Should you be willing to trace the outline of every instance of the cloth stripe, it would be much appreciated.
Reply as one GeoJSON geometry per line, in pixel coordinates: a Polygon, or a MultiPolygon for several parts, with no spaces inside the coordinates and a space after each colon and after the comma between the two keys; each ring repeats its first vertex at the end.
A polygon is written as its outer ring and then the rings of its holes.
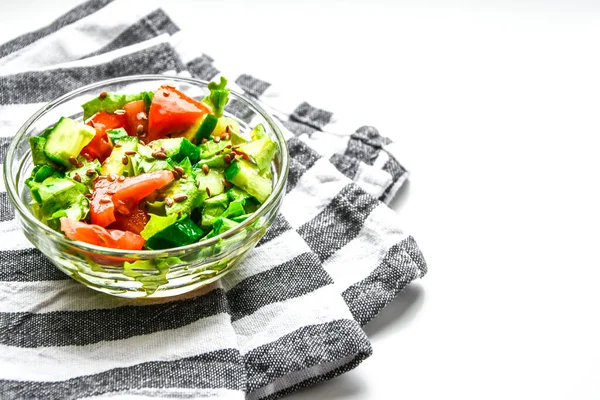
{"type": "Polygon", "coordinates": [[[169,34],[173,34],[179,31],[179,28],[162,9],[157,9],[141,19],[123,32],[114,40],[102,48],[85,56],[84,58],[92,57],[98,55],[112,51],[151,39],[165,33],[169,34]]]}
{"type": "Polygon", "coordinates": [[[319,364],[328,362],[351,355],[356,355],[360,354],[369,355],[372,351],[370,344],[364,333],[358,326],[355,321],[347,320],[340,320],[327,323],[303,327],[269,344],[260,347],[247,354],[244,358],[247,374],[247,389],[248,393],[271,384],[277,379],[282,377],[291,372],[302,370],[319,364]]]}
{"type": "MultiPolygon", "coordinates": [[[[151,361],[170,361],[228,348],[236,342],[234,330],[229,325],[229,314],[218,314],[175,329],[159,331],[151,334],[135,336],[130,338],[114,341],[103,341],[88,345],[50,346],[41,348],[22,348],[0,345],[3,357],[11,360],[11,368],[0,369],[0,379],[10,380],[14,379],[48,381],[58,381],[70,379],[73,375],[73,365],[78,365],[77,376],[97,374],[116,368],[124,368],[151,361]],[[94,363],[85,362],[93,355],[94,363]],[[172,346],[175,342],[179,346],[172,346]]],[[[148,324],[153,321],[136,321],[140,324],[148,324]]],[[[69,332],[70,335],[77,335],[77,332],[69,332]]]]}
{"type": "Polygon", "coordinates": [[[180,327],[206,317],[230,311],[222,289],[215,289],[204,296],[175,303],[156,304],[143,307],[125,306],[113,309],[106,309],[83,311],[66,311],[46,313],[0,313],[0,332],[11,332],[11,335],[0,335],[0,344],[23,347],[58,346],[94,344],[100,341],[117,340],[180,327]],[[153,321],[147,324],[137,323],[132,325],[131,321],[153,321]]]}
{"type": "Polygon", "coordinates": [[[189,70],[193,77],[203,80],[211,80],[220,73],[212,64],[213,59],[205,55],[200,56],[190,61],[186,65],[187,69],[189,70]]]}
{"type": "Polygon", "coordinates": [[[11,220],[15,217],[14,209],[8,198],[8,194],[5,192],[0,192],[0,221],[6,221],[11,220]]]}
{"type": "Polygon", "coordinates": [[[47,102],[52,100],[67,92],[88,84],[113,77],[149,73],[159,74],[171,70],[181,71],[184,67],[172,48],[166,44],[161,44],[149,49],[118,58],[107,63],[93,66],[67,69],[58,68],[51,70],[28,72],[7,76],[0,76],[0,104],[47,102]]]}
{"type": "Polygon", "coordinates": [[[359,167],[360,162],[356,159],[348,156],[336,153],[331,156],[330,161],[340,172],[350,179],[354,179],[359,167]]]}
{"type": "Polygon", "coordinates": [[[311,126],[317,129],[321,129],[322,128],[329,123],[333,115],[331,112],[320,109],[312,106],[306,102],[302,102],[293,112],[290,116],[290,119],[294,121],[301,122],[309,126],[311,126]]]}
{"type": "Polygon", "coordinates": [[[287,231],[293,229],[289,223],[282,214],[278,214],[275,220],[271,226],[265,234],[257,244],[256,246],[257,248],[274,239],[282,234],[287,231]]]}
{"type": "Polygon", "coordinates": [[[289,193],[295,186],[305,171],[312,167],[319,158],[318,154],[304,143],[294,138],[287,141],[290,158],[290,165],[286,190],[289,193]]]}
{"type": "Polygon", "coordinates": [[[414,279],[424,276],[427,270],[426,263],[420,252],[415,252],[416,244],[413,238],[409,237],[389,250],[380,266],[375,269],[367,278],[345,290],[342,295],[354,317],[363,326],[376,316],[388,303],[392,301],[403,288],[414,279]]]}
{"type": "Polygon", "coordinates": [[[0,281],[28,282],[29,281],[52,281],[69,279],[68,276],[58,269],[38,250],[33,248],[18,250],[10,250],[0,251],[0,281]],[[14,261],[19,260],[19,262],[14,261]]]}
{"type": "Polygon", "coordinates": [[[378,204],[377,200],[352,183],[347,186],[337,195],[321,213],[298,229],[299,233],[309,246],[319,257],[322,262],[357,236],[368,216],[378,204]]]}
{"type": "Polygon", "coordinates": [[[298,383],[287,387],[283,390],[279,390],[266,396],[261,394],[266,391],[261,389],[261,393],[257,395],[253,393],[247,398],[250,400],[259,398],[263,400],[274,400],[320,383],[334,378],[357,367],[361,362],[372,354],[372,350],[371,352],[362,352],[355,356],[354,355],[330,364],[342,364],[340,366],[324,373],[322,370],[328,366],[327,364],[318,366],[318,370],[315,375],[307,379],[302,380],[298,383]]]}
{"type": "Polygon", "coordinates": [[[239,283],[226,294],[231,310],[232,322],[257,310],[265,305],[304,295],[333,282],[322,268],[316,255],[312,253],[305,253],[287,262],[268,270],[252,276],[239,283]],[[290,282],[295,282],[291,286],[290,282]]]}
{"type": "Polygon", "coordinates": [[[247,74],[241,74],[235,81],[244,91],[247,94],[251,95],[255,97],[259,97],[267,90],[270,85],[271,84],[267,82],[247,74]]]}
{"type": "Polygon", "coordinates": [[[0,137],[0,164],[3,164],[7,153],[8,148],[12,139],[11,137],[0,137]]]}
{"type": "Polygon", "coordinates": [[[97,11],[113,1],[114,0],[90,0],[74,8],[57,19],[49,25],[39,30],[22,35],[10,41],[0,45],[0,58],[4,57],[21,49],[54,32],[65,26],[77,21],[97,11]]]}
{"type": "Polygon", "coordinates": [[[125,368],[117,368],[97,374],[80,376],[63,381],[53,382],[6,380],[0,381],[0,392],[4,395],[11,398],[22,398],[75,399],[83,397],[94,396],[129,389],[154,388],[223,388],[237,390],[243,390],[239,377],[244,374],[239,353],[236,349],[224,349],[208,353],[172,361],[153,361],[125,368]]]}
{"type": "Polygon", "coordinates": [[[261,346],[266,345],[305,326],[330,322],[342,319],[352,320],[351,315],[346,304],[333,286],[327,285],[303,296],[289,299],[284,301],[270,304],[263,307],[252,314],[233,322],[233,326],[238,336],[239,349],[243,355],[261,346]]]}

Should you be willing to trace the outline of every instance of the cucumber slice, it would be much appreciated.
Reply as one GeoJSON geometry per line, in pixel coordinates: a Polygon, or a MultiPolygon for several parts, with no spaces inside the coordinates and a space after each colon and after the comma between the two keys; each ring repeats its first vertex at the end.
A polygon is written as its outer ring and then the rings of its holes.
{"type": "Polygon", "coordinates": [[[251,163],[245,160],[239,160],[231,163],[231,164],[225,171],[226,180],[232,183],[236,186],[244,190],[256,198],[259,202],[263,203],[270,195],[272,191],[272,185],[271,181],[261,176],[258,168],[251,163]]]}
{"type": "Polygon", "coordinates": [[[198,143],[204,138],[208,139],[214,130],[218,123],[218,119],[215,115],[211,114],[207,114],[195,134],[196,142],[198,143]]]}
{"type": "Polygon", "coordinates": [[[94,128],[69,118],[62,117],[54,127],[48,134],[44,151],[45,155],[51,160],[67,167],[72,166],[70,160],[77,157],[81,151],[94,137],[96,132],[94,128]]]}
{"type": "Polygon", "coordinates": [[[101,175],[107,176],[112,173],[121,176],[133,176],[134,174],[133,157],[126,155],[126,151],[137,151],[138,147],[138,138],[133,136],[129,136],[120,140],[119,139],[120,147],[114,147],[109,157],[104,162],[101,168],[101,175]],[[126,165],[122,162],[127,159],[126,165]]]}

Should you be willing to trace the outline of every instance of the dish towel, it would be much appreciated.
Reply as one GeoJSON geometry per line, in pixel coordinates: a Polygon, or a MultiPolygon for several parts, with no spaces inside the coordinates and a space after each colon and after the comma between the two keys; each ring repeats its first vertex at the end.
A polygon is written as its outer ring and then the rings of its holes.
{"type": "MultiPolygon", "coordinates": [[[[409,282],[426,274],[426,263],[413,238],[400,230],[396,214],[386,206],[408,175],[394,155],[394,144],[371,126],[348,127],[347,121],[338,121],[336,115],[279,92],[269,82],[218,64],[179,28],[161,8],[150,8],[147,0],[139,8],[124,0],[84,2],[46,27],[0,45],[0,159],[3,163],[11,137],[31,114],[56,97],[83,85],[112,77],[137,74],[174,74],[210,80],[226,75],[234,89],[254,98],[278,119],[285,132],[292,158],[287,193],[279,217],[259,244],[237,268],[216,283],[176,298],[139,301],[116,298],[90,290],[60,272],[24,238],[17,226],[3,186],[0,192],[0,391],[2,398],[169,398],[274,399],[351,370],[373,352],[362,327],[378,314],[409,282]]],[[[232,100],[227,109],[243,120],[245,108],[232,100]]]]}

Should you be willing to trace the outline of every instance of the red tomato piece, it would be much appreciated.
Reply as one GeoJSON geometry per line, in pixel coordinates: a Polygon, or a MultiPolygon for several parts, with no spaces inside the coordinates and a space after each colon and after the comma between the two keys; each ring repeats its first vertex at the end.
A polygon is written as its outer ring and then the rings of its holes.
{"type": "Polygon", "coordinates": [[[147,142],[158,139],[170,134],[183,132],[189,128],[204,114],[209,112],[209,108],[202,103],[182,93],[173,87],[167,86],[161,86],[155,93],[151,105],[149,113],[147,142]]]}
{"type": "Polygon", "coordinates": [[[113,114],[102,111],[94,115],[88,124],[96,128],[100,128],[105,131],[109,129],[126,128],[127,119],[125,114],[113,114]]]}
{"type": "Polygon", "coordinates": [[[126,119],[127,119],[126,129],[129,136],[138,136],[138,126],[142,125],[143,132],[147,132],[148,121],[145,102],[143,100],[139,100],[124,105],[126,119]]]}
{"type": "Polygon", "coordinates": [[[107,227],[110,229],[115,229],[132,232],[138,235],[144,229],[150,218],[147,212],[143,208],[139,207],[134,210],[128,215],[117,213],[115,215],[116,220],[107,227]]]}
{"type": "Polygon", "coordinates": [[[105,130],[123,127],[127,120],[124,115],[112,114],[105,112],[101,112],[94,115],[87,124],[95,128],[96,134],[92,141],[82,149],[81,154],[82,156],[91,161],[98,159],[101,163],[109,156],[112,150],[113,146],[105,130]]]}
{"type": "Polygon", "coordinates": [[[132,177],[128,177],[121,181],[117,180],[111,181],[105,177],[99,177],[94,182],[94,189],[91,201],[90,213],[92,223],[104,227],[116,221],[116,213],[127,215],[131,214],[137,207],[140,201],[156,190],[168,185],[174,178],[172,171],[154,171],[156,172],[147,173],[132,177]]]}
{"type": "Polygon", "coordinates": [[[80,155],[84,156],[87,160],[92,161],[96,159],[102,163],[110,154],[112,152],[113,146],[107,133],[103,130],[96,128],[96,134],[90,143],[83,148],[80,155]]]}
{"type": "Polygon", "coordinates": [[[129,231],[113,230],[108,230],[99,226],[69,219],[64,217],[60,219],[61,225],[61,229],[68,238],[104,247],[128,250],[141,250],[145,242],[142,237],[129,231]]]}

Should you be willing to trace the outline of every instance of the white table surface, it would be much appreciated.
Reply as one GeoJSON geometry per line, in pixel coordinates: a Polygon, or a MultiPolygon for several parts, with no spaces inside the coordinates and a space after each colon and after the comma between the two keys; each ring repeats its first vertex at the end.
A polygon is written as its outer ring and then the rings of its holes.
{"type": "MultiPolygon", "coordinates": [[[[375,353],[354,371],[287,398],[292,399],[507,399],[600,399],[600,256],[599,133],[600,123],[600,3],[591,1],[450,1],[346,2],[310,1],[303,5],[261,1],[245,5],[241,2],[169,0],[164,7],[183,30],[197,30],[199,47],[204,39],[235,43],[240,39],[264,41],[268,56],[259,57],[249,49],[237,48],[235,54],[244,69],[297,94],[323,108],[343,113],[363,113],[362,123],[374,125],[404,148],[402,162],[411,172],[411,179],[391,205],[403,220],[403,228],[417,239],[428,262],[430,272],[423,280],[411,285],[367,327],[375,353]],[[232,30],[222,30],[224,20],[232,30]]],[[[0,0],[0,42],[48,23],[81,0],[0,0]]]]}

